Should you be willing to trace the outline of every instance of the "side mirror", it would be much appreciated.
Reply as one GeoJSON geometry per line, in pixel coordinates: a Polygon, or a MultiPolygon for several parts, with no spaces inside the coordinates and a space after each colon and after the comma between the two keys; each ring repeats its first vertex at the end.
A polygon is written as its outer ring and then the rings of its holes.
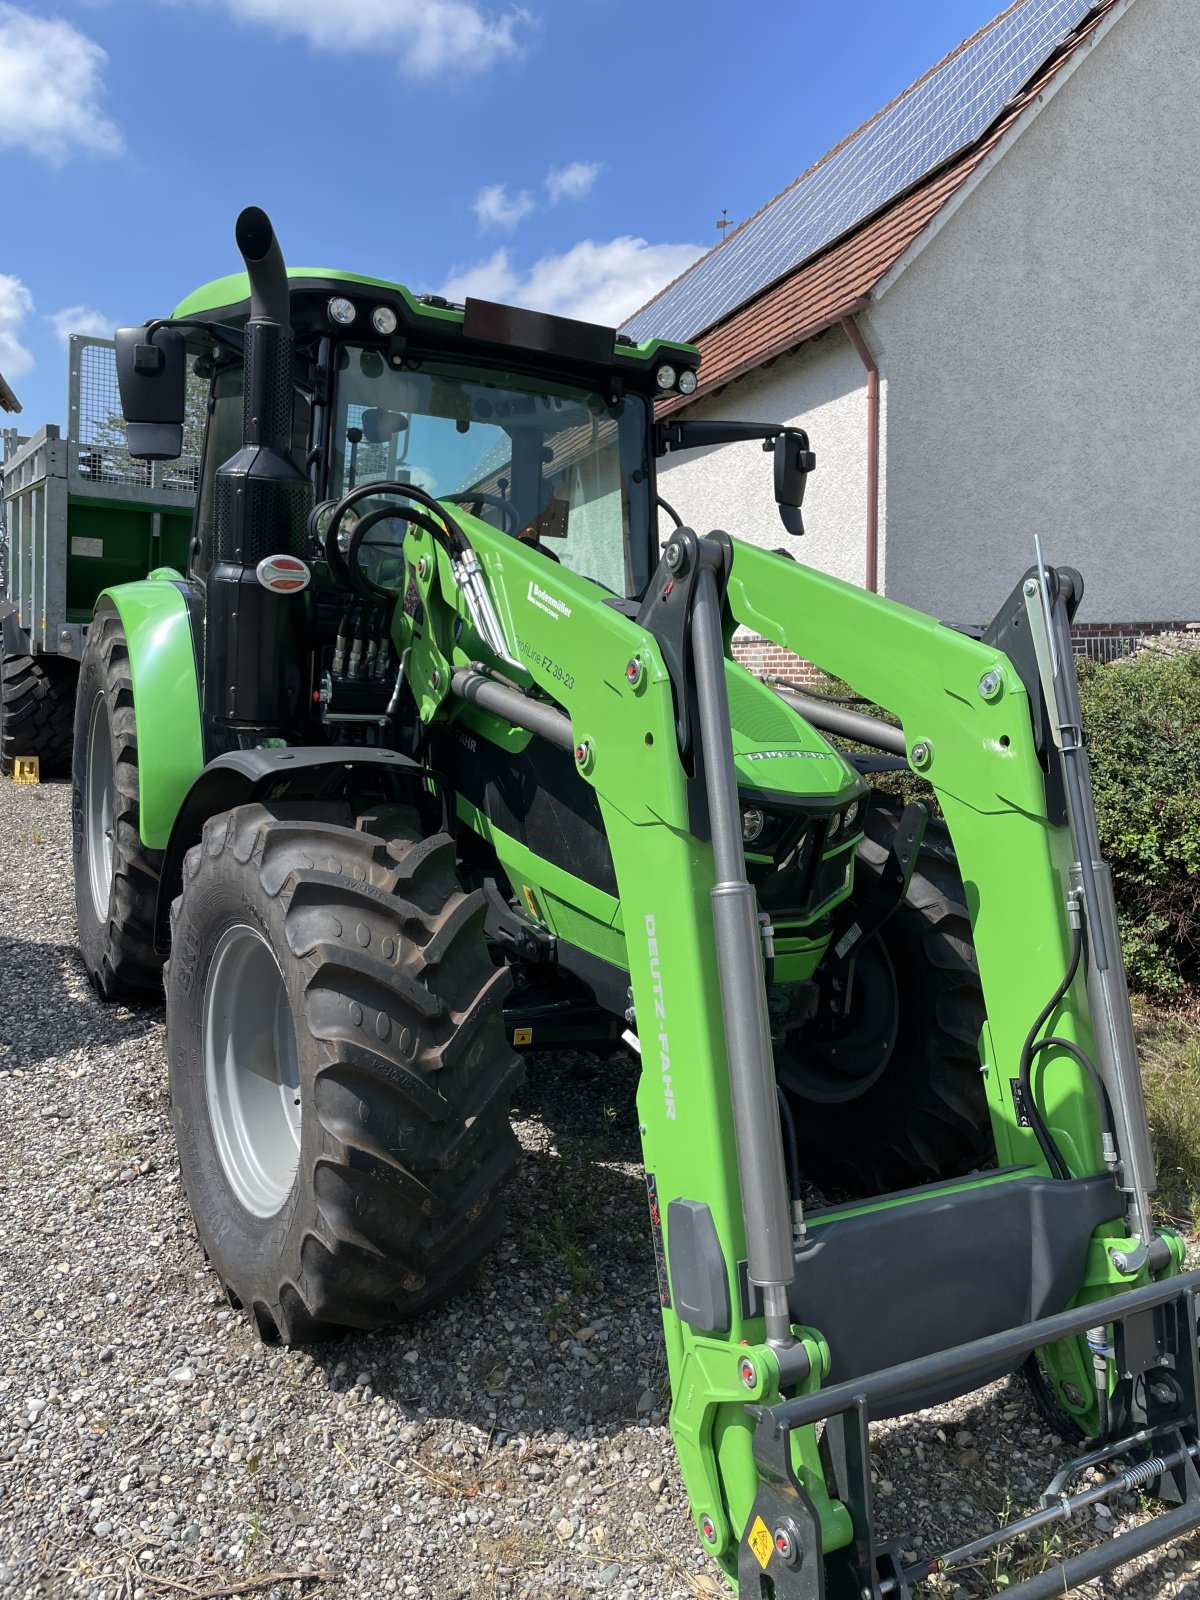
{"type": "Polygon", "coordinates": [[[122,409],[126,422],[128,450],[133,457],[145,460],[175,460],[182,454],[186,396],[186,345],[182,331],[159,326],[150,335],[145,327],[119,329],[116,333],[116,366],[122,409]]]}
{"type": "Polygon", "coordinates": [[[800,429],[786,429],[777,435],[773,443],[774,461],[774,492],[781,519],[787,532],[795,536],[803,535],[804,527],[801,509],[805,493],[808,474],[815,469],[815,454],[810,450],[807,434],[800,429]]]}
{"type": "Polygon", "coordinates": [[[368,443],[379,444],[388,442],[402,432],[408,430],[409,418],[402,413],[376,407],[363,410],[361,421],[363,436],[368,443]]]}

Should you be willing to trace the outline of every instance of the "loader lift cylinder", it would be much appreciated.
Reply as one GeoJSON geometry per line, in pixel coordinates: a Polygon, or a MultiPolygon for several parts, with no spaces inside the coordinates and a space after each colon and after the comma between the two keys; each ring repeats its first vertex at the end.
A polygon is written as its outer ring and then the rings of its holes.
{"type": "Polygon", "coordinates": [[[1164,1266],[1165,1247],[1154,1230],[1150,1198],[1156,1187],[1154,1159],[1150,1144],[1111,875],[1102,857],[1080,707],[1068,612],[1061,589],[1062,573],[1053,591],[1043,568],[1034,588],[1025,587],[1030,621],[1036,637],[1048,609],[1047,643],[1040,657],[1046,699],[1054,724],[1064,783],[1069,827],[1075,854],[1069,881],[1083,893],[1087,936],[1086,987],[1096,1047],[1096,1067],[1111,1102],[1121,1163],[1120,1188],[1130,1197],[1131,1229],[1143,1247],[1126,1264],[1135,1273],[1149,1256],[1151,1271],[1164,1266]]]}
{"type": "Polygon", "coordinates": [[[691,642],[715,872],[711,901],[750,1281],[762,1289],[768,1343],[779,1347],[793,1344],[787,1294],[795,1273],[793,1238],[763,969],[757,897],[746,876],[740,809],[733,758],[719,595],[713,571],[705,559],[712,546],[701,540],[691,623],[691,642]]]}

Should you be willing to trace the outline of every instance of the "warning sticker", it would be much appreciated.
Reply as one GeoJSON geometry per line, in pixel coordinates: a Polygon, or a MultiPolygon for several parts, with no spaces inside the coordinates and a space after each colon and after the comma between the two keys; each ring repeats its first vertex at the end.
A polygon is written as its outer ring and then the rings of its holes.
{"type": "Polygon", "coordinates": [[[78,536],[72,536],[70,543],[72,555],[94,558],[102,558],[104,553],[103,541],[99,538],[78,536]]]}
{"type": "Polygon", "coordinates": [[[519,1027],[514,1029],[512,1042],[514,1047],[521,1046],[527,1046],[532,1044],[533,1032],[532,1028],[528,1027],[519,1027]]]}
{"type": "Polygon", "coordinates": [[[763,1569],[767,1568],[774,1550],[774,1541],[761,1516],[757,1516],[747,1537],[747,1543],[763,1569]]]}

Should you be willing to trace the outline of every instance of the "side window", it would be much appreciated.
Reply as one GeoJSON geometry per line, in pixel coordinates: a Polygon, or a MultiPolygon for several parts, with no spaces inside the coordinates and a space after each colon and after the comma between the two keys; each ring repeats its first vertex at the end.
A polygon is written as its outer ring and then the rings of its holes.
{"type": "MultiPolygon", "coordinates": [[[[205,444],[196,519],[192,545],[191,573],[195,576],[204,578],[212,564],[215,535],[215,492],[217,471],[241,448],[243,419],[243,368],[238,365],[219,372],[215,377],[205,444]]],[[[308,448],[312,404],[307,394],[297,390],[294,399],[291,449],[294,461],[303,466],[308,448]]]]}

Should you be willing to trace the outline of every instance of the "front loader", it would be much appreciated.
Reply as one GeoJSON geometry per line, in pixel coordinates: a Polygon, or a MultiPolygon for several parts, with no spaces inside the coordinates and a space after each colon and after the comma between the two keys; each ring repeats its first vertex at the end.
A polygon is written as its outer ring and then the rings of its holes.
{"type": "Polygon", "coordinates": [[[432,1308],[466,1282],[503,1227],[502,1188],[517,1156],[507,1112],[525,1048],[623,1041],[641,1057],[637,1104],[672,1393],[671,1425],[699,1539],[744,1596],[885,1598],[1133,1487],[1165,1504],[1141,1524],[1004,1592],[1053,1595],[1200,1524],[1196,1276],[1150,1213],[1154,1179],[1109,878],[1099,854],[1069,636],[1080,576],[1037,560],[979,638],[721,533],[662,527],[654,464],[662,453],[737,437],[763,440],[785,530],[798,537],[812,452],[799,428],[654,419],[655,397],[694,390],[697,351],[480,301],[457,307],[374,279],[285,267],[267,217],[252,207],[237,222],[246,272],[198,290],[168,318],[117,335],[130,450],[153,461],[178,453],[186,357],[211,381],[210,421],[189,565],[104,594],[81,667],[73,809],[80,940],[92,979],[107,996],[166,981],[170,1088],[183,1180],[210,1264],[266,1337],[297,1343],[336,1328],[390,1326],[432,1308]],[[1056,1426],[1082,1443],[1035,1511],[959,1549],[912,1561],[874,1536],[868,1424],[971,1390],[1027,1363],[1056,1426]],[[813,661],[895,716],[897,725],[762,684],[731,658],[738,624],[813,661]],[[880,799],[863,775],[890,763],[925,777],[946,821],[880,799]]]}

